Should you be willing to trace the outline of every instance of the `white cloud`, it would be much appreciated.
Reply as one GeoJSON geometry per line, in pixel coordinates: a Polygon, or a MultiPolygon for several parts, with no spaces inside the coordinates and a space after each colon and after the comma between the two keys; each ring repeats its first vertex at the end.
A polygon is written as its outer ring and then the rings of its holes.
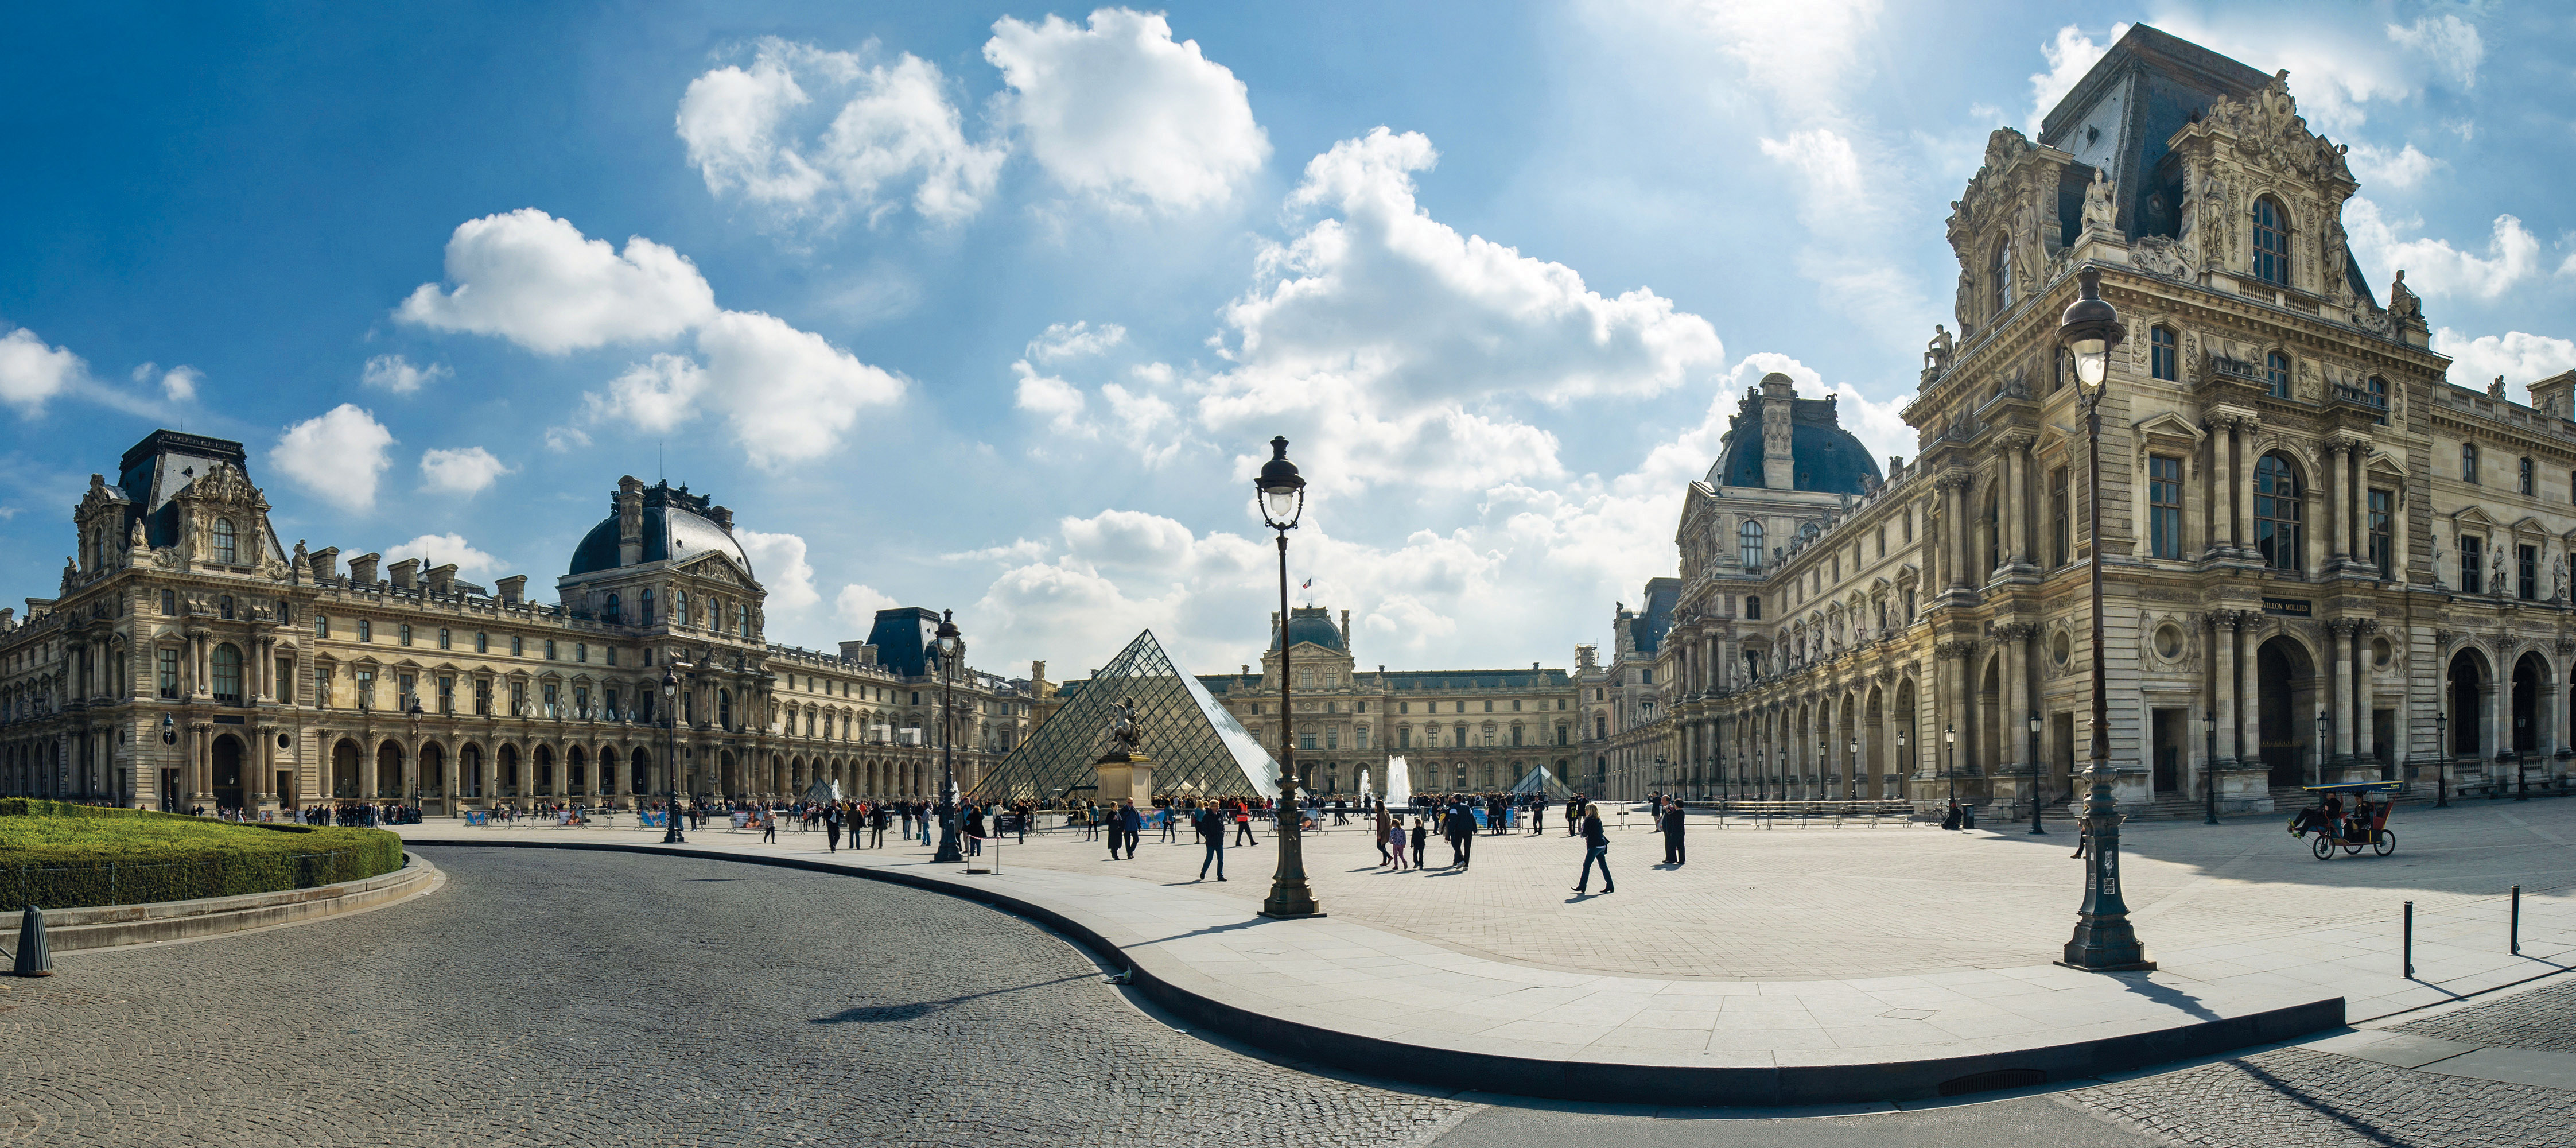
{"type": "Polygon", "coordinates": [[[857,637],[864,637],[873,626],[875,614],[878,610],[899,607],[900,601],[864,584],[844,584],[834,598],[834,616],[857,637]]]}
{"type": "Polygon", "coordinates": [[[385,551],[389,562],[406,558],[420,558],[424,561],[423,569],[454,563],[460,576],[471,578],[497,571],[503,566],[501,560],[472,546],[461,534],[451,532],[443,534],[425,534],[385,551]]]}
{"type": "Polygon", "coordinates": [[[2483,54],[2482,39],[2476,27],[2465,22],[2455,15],[2445,15],[2437,20],[2428,16],[2418,17],[2411,26],[2387,25],[2386,32],[2392,42],[2423,55],[2464,89],[2473,89],[2483,54]]]}
{"type": "MultiPolygon", "coordinates": [[[[607,394],[585,394],[585,415],[595,421],[618,417],[649,433],[667,433],[693,417],[696,398],[705,388],[705,373],[694,360],[682,355],[656,354],[646,363],[635,364],[609,382],[607,394]]],[[[568,445],[589,445],[588,435],[566,428],[565,440],[568,445]]]]}
{"type": "Polygon", "coordinates": [[[872,223],[907,200],[926,218],[949,223],[973,215],[991,192],[1008,151],[1002,143],[971,143],[938,67],[906,53],[891,63],[870,63],[875,47],[861,53],[831,52],[770,37],[761,41],[750,69],[729,66],[709,71],[691,82],[678,110],[676,128],[712,194],[735,194],[787,220],[809,220],[828,226],[854,211],[872,223]],[[827,97],[819,106],[808,86],[827,97]]]}
{"type": "Polygon", "coordinates": [[[452,377],[452,370],[445,364],[434,363],[426,366],[415,366],[399,353],[370,357],[363,366],[361,380],[365,386],[402,395],[416,393],[425,385],[437,383],[452,377]]]}
{"type": "Polygon", "coordinates": [[[1743,69],[1749,80],[1795,117],[1836,113],[1850,80],[1862,69],[1862,51],[1875,31],[1881,0],[1811,0],[1807,2],[1744,3],[1737,0],[1696,0],[1673,7],[1743,69]]]}
{"type": "Polygon", "coordinates": [[[280,438],[270,453],[270,465],[302,486],[308,493],[346,510],[362,512],[373,509],[378,481],[390,465],[389,447],[397,440],[367,411],[346,402],[317,417],[293,425],[280,438]]]}
{"type": "Polygon", "coordinates": [[[164,397],[171,403],[185,403],[194,401],[204,377],[202,372],[190,366],[183,365],[173,368],[164,375],[161,381],[164,397]]]}
{"type": "Polygon", "coordinates": [[[725,311],[699,333],[698,346],[706,361],[707,398],[726,415],[736,441],[755,464],[770,469],[818,458],[831,450],[864,409],[896,403],[904,395],[905,381],[830,344],[821,337],[762,313],[725,311]]]}
{"type": "Polygon", "coordinates": [[[2453,360],[2446,377],[2456,385],[2484,390],[2491,380],[2501,375],[2517,393],[2522,385],[2576,368],[2576,341],[2515,331],[2472,339],[2445,326],[2436,330],[2429,341],[2432,350],[2453,360]]]}
{"type": "Polygon", "coordinates": [[[821,600],[814,582],[814,571],[809,562],[807,542],[800,536],[789,533],[769,533],[737,528],[733,533],[767,592],[766,607],[772,611],[801,611],[821,600]]]}
{"type": "Polygon", "coordinates": [[[498,478],[515,472],[481,446],[456,449],[432,449],[424,452],[420,462],[426,489],[438,492],[472,495],[490,487],[498,478]]]}
{"type": "Polygon", "coordinates": [[[40,412],[48,400],[88,379],[87,364],[63,346],[48,347],[31,329],[17,328],[0,337],[0,400],[18,408],[23,415],[31,416],[40,412]]]}
{"type": "Polygon", "coordinates": [[[2419,186],[2436,169],[2447,165],[2445,161],[2431,158],[2409,143],[2395,154],[2368,144],[2351,144],[2349,155],[2350,165],[2365,186],[2384,186],[2399,190],[2411,190],[2419,186]]]}
{"type": "Polygon", "coordinates": [[[536,352],[556,355],[615,342],[669,338],[708,321],[715,311],[712,289],[691,262],[673,250],[640,236],[630,238],[622,254],[605,241],[585,238],[572,224],[532,207],[462,222],[446,247],[445,270],[452,289],[424,283],[395,310],[399,320],[443,331],[463,331],[506,338],[536,352]]]}
{"type": "Polygon", "coordinates": [[[1239,183],[1259,171],[1271,148],[1250,109],[1245,86],[1229,69],[1205,58],[1195,40],[1175,43],[1164,15],[1104,7],[1091,13],[1087,28],[1051,15],[1035,25],[1007,16],[997,21],[983,54],[1013,91],[995,101],[1000,112],[1024,136],[1030,154],[1061,186],[1109,202],[1181,210],[1225,203],[1239,183]]]}
{"type": "Polygon", "coordinates": [[[2496,217],[2487,256],[2483,257],[2456,249],[2446,240],[2426,237],[2402,238],[2421,227],[2420,219],[2390,219],[2368,198],[2356,196],[2347,203],[2343,217],[2356,256],[2377,283],[2387,283],[2398,269],[2406,271],[2408,286],[2423,296],[2456,295],[2492,301],[2537,270],[2540,245],[2516,217],[2509,214],[2496,217]]]}
{"type": "Polygon", "coordinates": [[[2117,43],[2130,27],[2127,22],[2115,23],[2104,41],[2098,46],[2074,24],[2061,27],[2051,42],[2042,45],[2042,53],[2049,66],[2049,71],[2033,74],[2030,78],[2033,94],[2033,107],[2025,123],[2025,131],[2035,138],[2046,115],[2065,97],[2112,45],[2117,43]]]}
{"type": "Polygon", "coordinates": [[[1236,442],[1289,433],[1303,457],[1344,483],[1407,481],[1469,491],[1512,479],[1560,474],[1554,435],[1515,419],[1501,408],[1517,400],[1556,404],[1582,397],[1657,395],[1720,366],[1724,351],[1712,326],[1642,287],[1611,298],[1591,291],[1575,271],[1457,231],[1433,219],[1415,201],[1412,173],[1428,169],[1437,158],[1427,138],[1377,129],[1313,159],[1289,201],[1291,209],[1318,209],[1326,215],[1288,243],[1266,246],[1255,261],[1255,287],[1226,306],[1230,342],[1219,349],[1235,368],[1192,387],[1200,429],[1236,442]]]}
{"type": "Polygon", "coordinates": [[[1105,323],[1095,328],[1086,321],[1052,324],[1028,344],[1025,353],[1030,360],[1049,363],[1062,360],[1100,354],[1124,342],[1127,332],[1120,324],[1105,323]]]}
{"type": "Polygon", "coordinates": [[[1097,431],[1083,419],[1087,400],[1083,392],[1059,377],[1040,375],[1026,360],[1013,363],[1013,371],[1021,377],[1016,388],[1016,404],[1019,409],[1047,418],[1050,430],[1055,434],[1088,438],[1097,436],[1097,431]]]}

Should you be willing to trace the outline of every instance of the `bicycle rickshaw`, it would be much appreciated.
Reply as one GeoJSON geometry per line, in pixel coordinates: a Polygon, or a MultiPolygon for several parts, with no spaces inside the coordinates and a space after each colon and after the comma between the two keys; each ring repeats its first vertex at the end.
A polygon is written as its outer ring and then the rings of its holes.
{"type": "Polygon", "coordinates": [[[2306,792],[2317,795],[2320,805],[2303,809],[2290,819],[2287,831],[2299,838],[2316,835],[2310,849],[2319,860],[2331,858],[2338,846],[2351,855],[2370,847],[2378,857],[2394,853],[2395,835],[2386,826],[2393,808],[2393,795],[2404,787],[2401,781],[2367,781],[2302,787],[2306,792]],[[2375,803],[2369,800],[2371,794],[2387,795],[2386,799],[2375,803]],[[2348,808],[2340,808],[2347,797],[2353,804],[2348,808]]]}

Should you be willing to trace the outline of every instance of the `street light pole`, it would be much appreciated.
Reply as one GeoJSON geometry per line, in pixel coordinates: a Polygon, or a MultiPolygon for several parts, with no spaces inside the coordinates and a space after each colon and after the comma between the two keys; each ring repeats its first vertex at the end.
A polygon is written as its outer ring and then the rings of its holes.
{"type": "Polygon", "coordinates": [[[2315,720],[2317,739],[2315,759],[2316,763],[2315,783],[2322,786],[2329,783],[2323,774],[2326,766],[2326,744],[2330,730],[2329,716],[2321,709],[2315,720]]]}
{"type": "Polygon", "coordinates": [[[1957,828],[1955,817],[1956,808],[1955,723],[1944,727],[1944,775],[1947,780],[1948,801],[1951,808],[1944,817],[1951,820],[1950,828],[1957,828]]]}
{"type": "Polygon", "coordinates": [[[961,633],[953,622],[953,611],[943,611],[943,619],[935,632],[934,649],[940,666],[942,695],[940,714],[943,775],[942,800],[939,810],[941,821],[941,839],[933,859],[933,863],[962,863],[963,857],[958,837],[959,795],[953,765],[953,686],[956,660],[962,652],[961,633]]]}
{"type": "Polygon", "coordinates": [[[1267,526],[1275,530],[1279,564],[1280,772],[1276,833],[1277,862],[1272,889],[1260,911],[1263,916],[1282,918],[1322,916],[1303,866],[1290,683],[1291,648],[1287,532],[1297,527],[1305,498],[1305,482],[1286,454],[1288,440],[1279,435],[1270,442],[1275,456],[1264,464],[1256,481],[1257,498],[1267,526]]]}
{"type": "Polygon", "coordinates": [[[664,697],[666,807],[665,811],[666,831],[663,843],[667,845],[686,844],[680,826],[679,797],[679,773],[675,747],[678,710],[676,698],[680,682],[668,666],[660,687],[664,697]]]}
{"type": "Polygon", "coordinates": [[[2031,782],[2032,822],[2028,833],[2035,835],[2047,835],[2041,820],[2041,802],[2042,763],[2040,757],[2041,714],[2035,709],[2030,711],[2028,718],[2031,756],[2030,766],[2031,782]]]}
{"type": "Polygon", "coordinates": [[[2436,808],[2448,808],[2447,791],[2447,762],[2450,754],[2447,735],[2447,711],[2437,710],[2437,799],[2436,808]]]}
{"type": "Polygon", "coordinates": [[[2079,298],[2062,314],[2060,336],[2074,361],[2086,423],[2087,443],[2092,685],[2091,792],[2086,805],[2088,844],[2086,895],[2061,964],[2097,971],[2151,970],[2155,967],[2134,932],[2119,885],[2118,858],[2119,823],[2109,759],[2109,712],[2107,692],[2100,450],[2101,406],[2106,390],[2109,353],[2126,335],[2115,308],[2099,298],[2100,269],[2088,265],[2079,272],[2079,298]]]}
{"type": "Polygon", "coordinates": [[[2215,733],[2216,721],[2214,712],[2204,711],[2204,722],[2207,750],[2205,758],[2202,778],[2205,800],[2205,825],[2218,825],[2216,790],[2217,780],[2214,769],[2216,759],[2215,752],[2215,733]]]}

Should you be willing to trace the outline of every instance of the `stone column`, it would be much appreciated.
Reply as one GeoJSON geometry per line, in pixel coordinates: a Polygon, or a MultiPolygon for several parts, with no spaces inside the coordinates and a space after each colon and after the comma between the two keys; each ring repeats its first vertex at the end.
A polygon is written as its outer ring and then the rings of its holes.
{"type": "Polygon", "coordinates": [[[2374,672],[2371,639],[2377,628],[2375,619],[2356,619],[2354,640],[2355,653],[2352,678],[2355,710],[2354,751],[2358,758],[2375,763],[2377,756],[2375,728],[2375,691],[2373,681],[2374,672]]]}
{"type": "Polygon", "coordinates": [[[2331,538],[2329,562],[2352,555],[2349,489],[2351,468],[2346,443],[2330,442],[2327,446],[2330,483],[2324,500],[2331,518],[2331,538]]]}
{"type": "Polygon", "coordinates": [[[1971,586],[1967,550],[1969,535],[1966,489],[1966,476],[1954,474],[1945,477],[1944,488],[1947,494],[1947,561],[1950,567],[1949,587],[1956,589],[1965,589],[1971,586]]]}
{"type": "Polygon", "coordinates": [[[2260,712],[2264,700],[2260,696],[2258,615],[2240,611],[2237,615],[2237,631],[2234,639],[2239,645],[2238,671],[2241,687],[2237,692],[2239,718],[2240,722],[2237,755],[2240,765],[2249,768],[2261,767],[2260,712]]]}
{"type": "Polygon", "coordinates": [[[2215,555],[2232,554],[2235,548],[2234,487],[2234,420],[2223,415],[2209,419],[2211,463],[2208,473],[2206,508],[2209,518],[2208,553],[2215,555]]]}
{"type": "Polygon", "coordinates": [[[2253,482],[2253,460],[2245,457],[2250,444],[2249,427],[2240,420],[2231,430],[2231,498],[2234,509],[2233,537],[2240,552],[2251,552],[2254,548],[2253,482]]]}
{"type": "Polygon", "coordinates": [[[196,722],[189,725],[188,750],[190,763],[189,794],[190,804],[212,805],[211,782],[211,723],[196,722]]]}
{"type": "Polygon", "coordinates": [[[2021,565],[2030,562],[2026,526],[2027,501],[2024,496],[2027,467],[2024,454],[2029,442],[2028,436],[2017,435],[2003,440],[2001,473],[2003,485],[1998,503],[1999,526],[2003,532],[2002,547],[2006,564],[2021,565]]]}
{"type": "Polygon", "coordinates": [[[2347,618],[2334,620],[2329,627],[2334,663],[2331,719],[2333,726],[2332,760],[2340,765],[2352,762],[2355,741],[2353,704],[2356,682],[2363,670],[2357,651],[2356,620],[2347,618]]]}
{"type": "MultiPolygon", "coordinates": [[[[2027,725],[2032,706],[2028,677],[2031,666],[2028,643],[2035,632],[2035,627],[2018,626],[1998,627],[1997,634],[2000,649],[2004,655],[2005,693],[2009,708],[2002,724],[2009,747],[2001,757],[2006,762],[2021,763],[2021,754],[2029,752],[2027,725]]],[[[2034,760],[2025,764],[2035,767],[2038,763],[2034,760]]]]}
{"type": "Polygon", "coordinates": [[[2238,732],[2235,702],[2240,693],[2236,683],[2236,621],[2231,611],[2214,611],[2208,615],[2212,649],[2215,657],[2214,672],[2210,682],[2217,737],[2213,767],[2223,768],[2237,757],[2238,732]]]}

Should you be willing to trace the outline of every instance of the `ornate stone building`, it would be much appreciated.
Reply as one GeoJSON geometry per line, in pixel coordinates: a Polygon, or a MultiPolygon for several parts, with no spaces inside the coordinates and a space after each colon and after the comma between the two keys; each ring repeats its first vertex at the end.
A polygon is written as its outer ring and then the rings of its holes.
{"type": "MultiPolygon", "coordinates": [[[[525,600],[525,575],[500,578],[492,589],[459,580],[457,567],[320,550],[280,546],[239,443],[161,430],[125,454],[115,483],[97,475],[74,515],[76,548],[55,598],[30,598],[23,623],[0,610],[0,792],[154,805],[260,809],[338,800],[413,800],[435,813],[541,800],[625,806],[665,790],[676,757],[682,791],[704,797],[783,798],[828,778],[852,795],[930,797],[939,778],[940,677],[924,656],[939,615],[919,607],[879,611],[870,638],[829,655],[771,643],[763,635],[765,591],[732,533],[731,512],[681,488],[621,479],[607,517],[578,546],[552,605],[525,600]],[[666,673],[679,687],[669,703],[660,694],[666,673]]],[[[1024,734],[1028,686],[959,667],[950,720],[961,778],[969,781],[1024,734]]]]}
{"type": "Polygon", "coordinates": [[[2576,515],[2576,373],[2527,382],[2530,402],[2450,384],[2401,271],[2381,296],[2354,262],[2338,215],[2357,187],[2340,146],[2311,133],[2287,82],[2142,25],[2128,32],[2046,118],[2038,142],[1999,128],[1948,222],[1959,265],[1955,335],[1937,329],[1904,418],[1919,431],[1920,458],[1838,488],[1801,481],[1806,447],[1792,418],[1785,461],[1771,410],[1789,381],[1764,380],[1760,472],[1741,465],[1746,440],[1689,492],[1676,537],[1683,573],[1668,629],[1610,670],[1654,669],[1657,694],[1623,701],[1644,754],[1668,757],[1667,784],[1707,796],[1906,799],[1930,809],[1955,793],[2000,815],[2067,799],[2090,731],[2085,421],[2056,330],[2079,268],[2094,266],[2130,332],[2110,367],[2101,449],[2110,750],[2124,806],[2144,813],[2195,811],[2211,784],[2226,810],[2269,810],[2299,783],[2387,777],[2476,787],[2566,774],[2576,629],[2566,578],[2576,515]]]}

